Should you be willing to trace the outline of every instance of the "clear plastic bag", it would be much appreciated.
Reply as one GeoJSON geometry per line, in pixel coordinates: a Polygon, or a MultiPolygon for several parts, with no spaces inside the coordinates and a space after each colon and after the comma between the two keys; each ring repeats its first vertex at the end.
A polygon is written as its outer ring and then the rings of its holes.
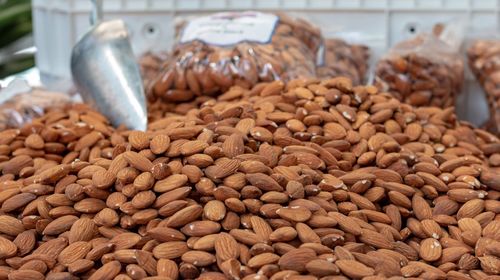
{"type": "Polygon", "coordinates": [[[151,83],[153,79],[157,77],[159,72],[161,68],[162,62],[163,61],[167,60],[168,56],[166,53],[153,53],[149,52],[144,54],[140,57],[138,62],[140,68],[141,76],[142,76],[144,85],[147,85],[151,83]]]}
{"type": "Polygon", "coordinates": [[[435,106],[443,108],[454,106],[456,97],[462,89],[464,78],[464,64],[459,49],[462,41],[460,35],[451,33],[442,25],[437,25],[432,34],[420,34],[409,40],[401,42],[395,46],[377,63],[375,71],[375,84],[379,89],[390,93],[400,100],[415,106],[435,106]]]}
{"type": "Polygon", "coordinates": [[[181,27],[172,55],[165,63],[159,75],[148,89],[153,95],[168,101],[185,101],[201,95],[214,95],[236,85],[248,88],[258,83],[276,80],[287,80],[300,77],[311,77],[315,75],[315,68],[316,56],[322,41],[320,30],[303,20],[292,18],[284,14],[269,14],[257,12],[238,12],[236,13],[220,13],[198,18],[187,22],[181,27]]]}
{"type": "Polygon", "coordinates": [[[370,51],[367,46],[359,44],[350,44],[341,39],[326,39],[324,42],[324,47],[322,63],[317,67],[316,71],[318,78],[329,78],[339,76],[344,76],[350,78],[355,85],[360,85],[366,81],[366,76],[369,65],[370,51]]]}
{"type": "Polygon", "coordinates": [[[0,130],[8,128],[19,128],[24,124],[31,121],[35,118],[42,116],[47,108],[62,107],[71,103],[71,98],[67,93],[53,92],[38,89],[34,89],[29,92],[17,93],[0,104],[0,130]]]}
{"type": "Polygon", "coordinates": [[[468,61],[470,68],[485,91],[489,109],[490,118],[486,125],[486,128],[493,133],[500,134],[500,40],[476,40],[467,50],[468,61]]]}

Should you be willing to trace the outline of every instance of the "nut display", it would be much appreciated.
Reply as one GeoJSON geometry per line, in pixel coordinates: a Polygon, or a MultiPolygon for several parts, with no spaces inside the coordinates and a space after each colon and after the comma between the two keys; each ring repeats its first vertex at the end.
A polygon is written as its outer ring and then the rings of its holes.
{"type": "Polygon", "coordinates": [[[478,40],[472,44],[468,50],[469,65],[472,71],[473,72],[485,91],[489,108],[490,118],[489,122],[487,124],[487,128],[498,135],[500,132],[500,92],[499,88],[500,82],[500,42],[492,40],[478,40]]]}
{"type": "Polygon", "coordinates": [[[112,128],[106,118],[82,105],[75,105],[65,110],[53,110],[19,129],[0,131],[0,211],[0,279],[25,279],[326,279],[490,279],[499,274],[500,260],[500,201],[500,140],[493,135],[457,121],[452,108],[412,107],[371,86],[354,86],[347,77],[320,81],[313,79],[260,83],[251,89],[235,86],[216,98],[202,96],[176,109],[184,113],[164,112],[157,114],[146,132],[112,128]]]}
{"type": "MultiPolygon", "coordinates": [[[[221,46],[212,44],[199,40],[194,40],[187,42],[179,42],[174,48],[173,53],[156,79],[150,87],[152,95],[167,101],[186,101],[201,95],[214,95],[225,91],[235,84],[249,89],[258,82],[278,80],[287,80],[298,77],[314,77],[315,70],[316,53],[321,42],[321,37],[319,29],[300,19],[293,19],[284,14],[280,14],[276,26],[271,25],[272,30],[270,42],[262,43],[244,40],[232,44],[221,46]]],[[[229,16],[237,17],[242,15],[237,13],[229,16]]]]}
{"type": "Polygon", "coordinates": [[[397,45],[383,58],[377,63],[375,75],[375,84],[383,91],[388,91],[401,101],[416,106],[435,106],[443,108],[449,107],[455,105],[455,99],[462,89],[464,70],[463,62],[459,54],[450,50],[449,46],[432,35],[425,36],[423,35],[401,43],[397,45]]]}
{"type": "Polygon", "coordinates": [[[358,85],[364,83],[366,80],[366,76],[369,65],[368,65],[370,54],[367,46],[354,44],[350,44],[340,39],[326,39],[324,45],[324,56],[322,65],[318,66],[316,70],[316,73],[319,78],[328,78],[340,76],[348,77],[352,82],[353,84],[358,85]]]}

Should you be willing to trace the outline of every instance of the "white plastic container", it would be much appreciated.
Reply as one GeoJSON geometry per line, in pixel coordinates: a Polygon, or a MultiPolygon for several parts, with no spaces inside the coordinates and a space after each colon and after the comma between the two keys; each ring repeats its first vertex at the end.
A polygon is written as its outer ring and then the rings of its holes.
{"type": "MultiPolygon", "coordinates": [[[[134,52],[139,55],[147,51],[165,51],[171,48],[174,38],[174,23],[176,16],[187,16],[219,11],[240,10],[283,11],[304,17],[322,28],[325,38],[341,36],[353,42],[365,43],[370,46],[376,59],[395,43],[405,39],[422,30],[429,30],[435,23],[461,19],[469,26],[467,33],[473,35],[485,29],[500,31],[500,0],[494,0],[105,0],[103,6],[105,19],[120,18],[124,20],[129,28],[134,52]]],[[[40,72],[42,82],[50,87],[70,84],[69,60],[72,47],[90,26],[89,21],[91,6],[89,0],[33,0],[34,39],[37,47],[36,64],[40,72]]],[[[473,101],[464,103],[467,107],[456,109],[463,118],[478,124],[487,118],[487,108],[484,100],[478,100],[470,93],[481,94],[478,86],[468,82],[466,89],[467,94],[463,94],[458,98],[473,101]]],[[[469,73],[467,79],[472,80],[469,73]]]]}

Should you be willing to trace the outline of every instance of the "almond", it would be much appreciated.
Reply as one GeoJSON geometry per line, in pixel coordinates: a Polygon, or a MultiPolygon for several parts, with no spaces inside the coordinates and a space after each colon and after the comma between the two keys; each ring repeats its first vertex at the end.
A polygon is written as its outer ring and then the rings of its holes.
{"type": "Polygon", "coordinates": [[[2,203],[1,210],[4,212],[10,212],[15,210],[26,205],[30,202],[36,199],[36,195],[29,193],[22,193],[13,196],[2,203]]]}
{"type": "Polygon", "coordinates": [[[328,215],[335,219],[338,223],[341,229],[352,234],[357,235],[361,235],[362,231],[360,226],[354,221],[349,217],[337,212],[329,212],[328,215]]]}
{"type": "Polygon", "coordinates": [[[339,260],[335,262],[335,263],[342,272],[348,276],[354,278],[360,278],[370,276],[374,274],[374,270],[373,269],[368,267],[361,263],[354,260],[339,260]]]}
{"type": "Polygon", "coordinates": [[[127,162],[133,167],[141,171],[149,171],[152,169],[153,165],[150,160],[141,154],[135,152],[129,151],[124,153],[124,157],[127,162]]]}
{"type": "Polygon", "coordinates": [[[437,240],[433,238],[427,238],[421,242],[419,254],[421,258],[425,260],[430,262],[438,260],[441,257],[442,249],[441,245],[438,240],[437,240]]]}
{"type": "Polygon", "coordinates": [[[30,134],[25,140],[25,146],[29,148],[37,150],[38,149],[43,149],[44,147],[45,142],[43,138],[40,135],[36,134],[30,134]]]}
{"type": "Polygon", "coordinates": [[[25,230],[23,225],[20,220],[17,219],[13,217],[6,215],[1,215],[0,218],[0,232],[11,236],[16,236],[21,233],[25,230]]]}
{"type": "Polygon", "coordinates": [[[334,264],[328,261],[319,259],[318,259],[310,261],[306,264],[306,268],[308,272],[314,275],[319,277],[339,274],[339,268],[334,264]]]}
{"type": "Polygon", "coordinates": [[[28,167],[33,166],[33,160],[31,156],[27,155],[18,155],[9,160],[5,165],[4,163],[2,170],[3,174],[10,174],[19,175],[19,174],[24,168],[28,167]]]}
{"type": "Polygon", "coordinates": [[[234,133],[226,139],[223,144],[222,147],[224,154],[229,158],[233,158],[239,155],[244,153],[244,144],[242,135],[239,133],[234,133]]]}
{"type": "Polygon", "coordinates": [[[439,225],[438,223],[433,220],[427,219],[421,221],[422,229],[425,234],[429,237],[431,237],[435,239],[439,239],[442,235],[442,229],[439,225]]]}
{"type": "Polygon", "coordinates": [[[255,256],[251,258],[248,262],[248,266],[251,268],[259,268],[265,265],[277,263],[280,258],[281,257],[277,255],[272,253],[263,253],[255,256]]]}
{"type": "Polygon", "coordinates": [[[171,175],[165,179],[157,182],[154,186],[154,190],[157,192],[167,192],[183,186],[188,182],[188,178],[186,175],[182,174],[174,174],[172,175],[171,175]]]}
{"type": "Polygon", "coordinates": [[[20,131],[19,129],[7,129],[0,132],[0,139],[2,139],[0,142],[1,145],[7,145],[9,144],[19,135],[20,131]]]}
{"type": "Polygon", "coordinates": [[[7,258],[12,257],[16,254],[17,250],[17,246],[11,241],[5,238],[0,236],[0,258],[4,259],[7,258]]]}
{"type": "Polygon", "coordinates": [[[500,274],[500,259],[496,257],[492,256],[485,256],[483,257],[479,257],[481,267],[484,271],[485,272],[489,274],[496,275],[500,274]]]}
{"type": "Polygon", "coordinates": [[[45,228],[43,232],[43,234],[48,235],[57,235],[70,229],[72,226],[79,218],[75,216],[70,215],[66,215],[56,219],[49,223],[45,228]]]}
{"type": "Polygon", "coordinates": [[[146,133],[145,133],[141,131],[131,131],[128,137],[128,139],[133,148],[137,150],[141,150],[145,149],[150,146],[149,145],[149,138],[146,133]]]}
{"type": "Polygon", "coordinates": [[[421,196],[415,195],[412,200],[412,209],[413,209],[415,213],[415,217],[420,220],[429,219],[433,218],[432,217],[432,210],[427,202],[421,196]]]}
{"type": "Polygon", "coordinates": [[[279,80],[268,83],[264,88],[263,88],[260,94],[262,96],[267,96],[278,95],[284,87],[285,86],[283,82],[279,80]]]}
{"type": "Polygon", "coordinates": [[[203,208],[199,205],[195,204],[187,207],[177,212],[169,218],[167,222],[167,226],[172,227],[177,227],[182,226],[197,219],[202,213],[203,212],[203,208]]]}
{"type": "Polygon", "coordinates": [[[94,266],[94,262],[90,260],[84,259],[81,259],[77,260],[68,265],[68,271],[73,274],[76,274],[85,272],[89,270],[94,266]]]}
{"type": "Polygon", "coordinates": [[[479,259],[475,257],[470,254],[465,254],[464,256],[463,254],[458,263],[459,268],[462,269],[466,270],[470,270],[478,268],[479,264],[479,259]]]}
{"type": "Polygon", "coordinates": [[[333,191],[337,189],[341,189],[343,188],[345,189],[346,187],[343,181],[339,179],[332,175],[328,174],[324,174],[323,177],[322,181],[320,181],[319,187],[324,190],[329,191],[327,190],[333,191]]]}
{"type": "Polygon", "coordinates": [[[252,223],[252,228],[255,232],[260,238],[262,240],[268,240],[271,233],[272,233],[272,229],[270,225],[263,219],[257,216],[252,216],[250,219],[251,225],[252,223]]]}
{"type": "Polygon", "coordinates": [[[116,275],[118,275],[121,270],[121,266],[120,262],[116,261],[110,261],[94,272],[89,278],[89,280],[109,280],[113,279],[116,275]]]}
{"type": "Polygon", "coordinates": [[[194,241],[194,243],[191,247],[196,250],[200,250],[207,251],[214,250],[215,246],[215,241],[219,238],[218,234],[209,234],[211,235],[206,235],[194,241]]]}
{"type": "Polygon", "coordinates": [[[73,206],[75,210],[76,210],[82,213],[96,213],[100,211],[106,207],[105,203],[101,200],[96,198],[86,198],[78,202],[73,206]]]}
{"type": "Polygon", "coordinates": [[[443,263],[450,262],[454,262],[460,259],[461,256],[469,251],[467,248],[461,247],[449,247],[451,248],[446,248],[442,250],[442,254],[441,261],[443,263]]]}
{"type": "Polygon", "coordinates": [[[120,234],[119,234],[112,238],[109,242],[109,243],[114,245],[115,250],[128,249],[134,247],[141,240],[141,236],[135,233],[129,232],[125,232],[120,234]]]}
{"type": "Polygon", "coordinates": [[[178,275],[178,269],[177,265],[174,261],[166,259],[160,259],[157,264],[157,272],[158,276],[163,277],[168,277],[172,279],[177,279],[178,275]]]}
{"type": "Polygon", "coordinates": [[[215,256],[209,253],[202,251],[189,251],[184,253],[181,257],[182,261],[188,263],[192,264],[196,266],[207,266],[213,263],[215,263],[216,260],[215,256]]]}
{"type": "Polygon", "coordinates": [[[283,191],[283,189],[277,182],[267,175],[262,173],[254,173],[252,174],[247,174],[246,177],[247,181],[254,186],[264,191],[283,191]]]}
{"type": "Polygon", "coordinates": [[[217,181],[226,177],[232,174],[238,170],[240,163],[238,160],[231,160],[227,159],[227,160],[220,161],[218,162],[214,165],[210,166],[205,169],[205,175],[209,178],[215,181],[217,181]]]}
{"type": "Polygon", "coordinates": [[[181,228],[181,232],[188,236],[202,237],[203,236],[219,232],[221,227],[220,224],[212,221],[196,221],[187,224],[183,227],[181,228]]]}
{"type": "Polygon", "coordinates": [[[303,223],[298,223],[297,222],[296,227],[297,234],[300,240],[304,243],[320,243],[321,241],[319,236],[307,225],[303,223]]]}
{"type": "Polygon", "coordinates": [[[13,242],[17,247],[18,249],[18,255],[22,256],[25,255],[33,250],[36,244],[36,240],[35,231],[33,230],[27,230],[17,235],[13,242]]]}
{"type": "Polygon", "coordinates": [[[157,155],[165,153],[168,149],[170,145],[170,139],[167,135],[161,134],[154,136],[149,144],[152,152],[157,155]]]}
{"type": "Polygon", "coordinates": [[[180,153],[185,156],[188,156],[203,152],[203,150],[209,146],[205,141],[197,140],[193,141],[189,141],[183,144],[180,148],[180,153]]]}
{"type": "Polygon", "coordinates": [[[148,230],[148,236],[160,242],[177,241],[184,241],[186,238],[183,233],[177,230],[171,228],[165,227],[157,227],[152,229],[148,230]]]}
{"type": "Polygon", "coordinates": [[[39,254],[41,255],[45,255],[50,258],[52,259],[56,259],[59,254],[68,244],[67,239],[62,237],[57,237],[59,238],[52,239],[40,245],[34,250],[32,254],[35,255],[39,254]]]}
{"type": "Polygon", "coordinates": [[[150,252],[142,250],[135,250],[135,258],[137,261],[138,265],[144,269],[149,275],[153,276],[157,275],[157,272],[159,275],[160,270],[157,270],[157,267],[159,267],[159,263],[161,260],[157,262],[153,256],[154,255],[150,252]]]}
{"type": "Polygon", "coordinates": [[[212,200],[207,203],[204,207],[204,216],[208,219],[212,221],[218,221],[222,220],[225,216],[226,212],[225,204],[217,200],[212,200]]]}
{"type": "Polygon", "coordinates": [[[80,219],[74,222],[71,227],[69,235],[69,242],[72,243],[78,241],[89,241],[93,238],[97,231],[95,224],[91,219],[87,218],[80,218],[80,219]]]}
{"type": "Polygon", "coordinates": [[[294,228],[290,227],[281,227],[272,232],[269,236],[269,239],[274,242],[285,242],[293,240],[297,236],[297,232],[294,228]]]}
{"type": "Polygon", "coordinates": [[[20,270],[16,271],[13,271],[8,274],[9,280],[41,280],[45,279],[44,275],[37,271],[33,270],[20,270]]]}
{"type": "Polygon", "coordinates": [[[189,249],[186,243],[187,242],[177,241],[172,241],[170,242],[166,242],[159,245],[154,248],[153,251],[154,256],[159,259],[161,258],[168,259],[174,259],[180,257],[185,253],[189,251],[189,249]]]}
{"type": "Polygon", "coordinates": [[[239,242],[248,245],[252,246],[260,242],[261,242],[265,241],[263,240],[255,233],[249,230],[235,229],[231,229],[230,234],[239,242]]]}
{"type": "Polygon", "coordinates": [[[277,214],[281,217],[287,220],[297,222],[304,222],[308,220],[311,216],[312,215],[310,210],[304,207],[300,206],[292,206],[290,207],[284,207],[277,210],[276,213],[277,214]]]}
{"type": "Polygon", "coordinates": [[[79,241],[72,243],[62,251],[61,252],[58,257],[58,261],[63,264],[67,265],[72,263],[80,259],[83,259],[91,249],[92,249],[90,244],[88,242],[84,241],[79,241]]]}
{"type": "Polygon", "coordinates": [[[74,150],[78,152],[82,151],[85,147],[86,148],[93,146],[98,140],[102,139],[103,135],[100,132],[96,131],[92,131],[92,132],[86,135],[79,139],[75,146],[74,150]]]}
{"type": "Polygon", "coordinates": [[[116,175],[109,171],[103,170],[99,170],[92,175],[92,182],[96,187],[101,189],[105,189],[109,187],[115,183],[116,179],[116,175]]]}
{"type": "Polygon", "coordinates": [[[225,233],[220,233],[215,241],[215,250],[217,258],[223,261],[225,261],[231,259],[237,259],[239,255],[238,244],[234,237],[232,235],[225,233]]]}
{"type": "Polygon", "coordinates": [[[298,249],[293,249],[281,256],[278,262],[278,264],[282,270],[294,270],[300,272],[306,272],[306,264],[312,260],[316,258],[316,253],[312,249],[304,248],[300,248],[298,249]]]}

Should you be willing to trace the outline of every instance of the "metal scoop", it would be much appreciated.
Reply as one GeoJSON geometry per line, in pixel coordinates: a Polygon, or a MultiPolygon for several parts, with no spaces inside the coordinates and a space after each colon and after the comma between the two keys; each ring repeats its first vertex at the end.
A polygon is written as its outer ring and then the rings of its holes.
{"type": "Polygon", "coordinates": [[[128,33],[124,21],[118,20],[102,21],[102,0],[93,0],[94,8],[91,23],[95,23],[91,30],[73,47],[71,59],[71,70],[74,82],[84,101],[92,106],[110,119],[113,125],[117,126],[122,124],[131,129],[145,131],[147,126],[147,116],[145,95],[141,75],[128,38],[128,33]]]}

